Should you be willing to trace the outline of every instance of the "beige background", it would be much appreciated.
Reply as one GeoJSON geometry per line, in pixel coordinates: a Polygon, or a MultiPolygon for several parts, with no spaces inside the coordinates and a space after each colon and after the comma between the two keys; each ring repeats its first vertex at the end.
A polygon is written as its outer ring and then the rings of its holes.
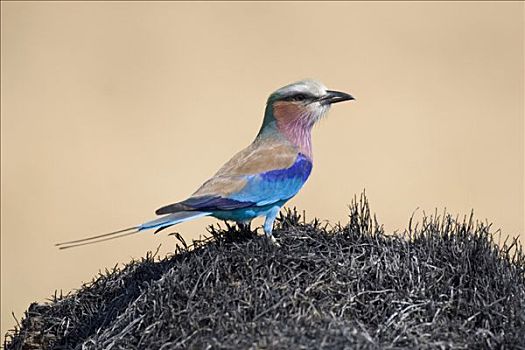
{"type": "MultiPolygon", "coordinates": [[[[137,3],[64,2],[46,3],[2,2],[2,108],[1,131],[2,181],[1,212],[2,334],[13,325],[11,310],[19,317],[31,301],[44,301],[55,289],[68,291],[91,279],[98,270],[142,256],[162,243],[162,253],[173,248],[174,238],[146,233],[141,236],[68,251],[55,250],[53,243],[134,225],[152,217],[154,208],[186,197],[236,151],[250,143],[259,128],[267,94],[284,84],[307,77],[320,79],[331,88],[353,93],[356,102],[337,105],[314,132],[315,167],[310,181],[291,204],[307,211],[308,217],[345,221],[349,200],[366,188],[372,207],[387,230],[402,230],[415,208],[429,212],[446,207],[451,213],[466,214],[473,207],[478,218],[494,222],[494,226],[513,236],[524,232],[524,3],[429,3],[137,3]]],[[[176,227],[187,238],[198,236],[213,219],[206,219],[176,227]]]]}

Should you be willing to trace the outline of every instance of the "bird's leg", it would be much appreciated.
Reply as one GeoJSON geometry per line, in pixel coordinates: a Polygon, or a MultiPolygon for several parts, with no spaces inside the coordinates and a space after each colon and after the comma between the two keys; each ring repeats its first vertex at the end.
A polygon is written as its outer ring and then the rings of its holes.
{"type": "Polygon", "coordinates": [[[277,246],[280,246],[276,239],[275,238],[272,233],[273,229],[273,224],[280,210],[280,206],[273,206],[268,212],[266,216],[263,228],[267,238],[274,244],[277,246]]]}

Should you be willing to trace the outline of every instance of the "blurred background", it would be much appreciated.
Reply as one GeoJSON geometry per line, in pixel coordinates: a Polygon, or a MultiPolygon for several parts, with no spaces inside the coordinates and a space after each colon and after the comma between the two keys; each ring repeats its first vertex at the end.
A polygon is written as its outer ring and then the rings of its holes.
{"type": "MultiPolygon", "coordinates": [[[[475,216],[512,237],[524,233],[524,2],[393,2],[273,3],[1,2],[1,272],[2,334],[13,325],[12,310],[19,319],[31,301],[43,301],[56,290],[70,291],[89,281],[99,270],[140,257],[160,246],[161,255],[174,249],[175,239],[164,234],[148,234],[60,252],[52,244],[134,225],[152,218],[156,207],[186,198],[231,156],[252,141],[260,125],[267,95],[281,86],[303,78],[317,78],[333,89],[349,92],[357,98],[354,102],[336,105],[314,132],[314,171],[303,191],[287,205],[306,211],[307,217],[346,222],[347,204],[365,189],[373,210],[389,232],[404,230],[411,215],[446,210],[462,216],[474,208],[475,216]]],[[[213,219],[204,219],[175,227],[188,241],[202,234],[213,219]]]]}

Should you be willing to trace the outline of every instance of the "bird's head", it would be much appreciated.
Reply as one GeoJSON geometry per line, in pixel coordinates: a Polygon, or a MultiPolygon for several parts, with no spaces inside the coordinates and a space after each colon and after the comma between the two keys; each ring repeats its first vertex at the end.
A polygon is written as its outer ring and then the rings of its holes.
{"type": "Polygon", "coordinates": [[[272,93],[268,98],[265,116],[265,124],[269,124],[273,122],[280,128],[292,125],[298,127],[311,128],[330,108],[332,104],[340,102],[355,99],[350,95],[343,92],[328,90],[322,83],[312,80],[302,80],[283,87],[272,93]]]}

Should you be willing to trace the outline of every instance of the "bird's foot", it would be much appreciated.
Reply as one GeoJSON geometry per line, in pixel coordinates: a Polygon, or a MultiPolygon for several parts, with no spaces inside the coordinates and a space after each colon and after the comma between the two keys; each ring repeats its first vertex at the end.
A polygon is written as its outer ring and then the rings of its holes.
{"type": "Polygon", "coordinates": [[[276,247],[281,247],[280,243],[277,240],[273,235],[269,235],[268,237],[267,235],[268,242],[272,245],[276,247]]]}

